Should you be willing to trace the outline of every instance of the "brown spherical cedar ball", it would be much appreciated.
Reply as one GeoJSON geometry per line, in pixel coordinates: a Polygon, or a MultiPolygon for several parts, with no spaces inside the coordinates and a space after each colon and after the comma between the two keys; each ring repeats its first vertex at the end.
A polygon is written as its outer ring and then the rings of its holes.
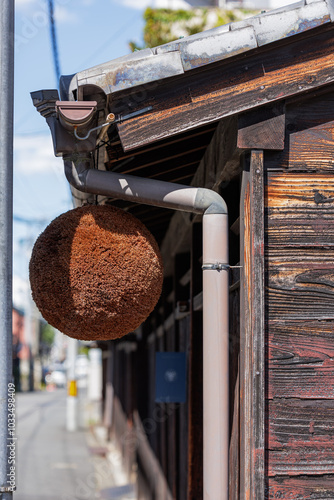
{"type": "Polygon", "coordinates": [[[163,274],[162,261],[157,243],[146,227],[137,219],[128,213],[114,207],[106,206],[84,206],[70,211],[57,217],[38,238],[34,246],[29,266],[30,278],[33,299],[46,321],[70,337],[85,340],[104,340],[118,338],[136,329],[148,316],[155,306],[161,293],[163,274]]]}

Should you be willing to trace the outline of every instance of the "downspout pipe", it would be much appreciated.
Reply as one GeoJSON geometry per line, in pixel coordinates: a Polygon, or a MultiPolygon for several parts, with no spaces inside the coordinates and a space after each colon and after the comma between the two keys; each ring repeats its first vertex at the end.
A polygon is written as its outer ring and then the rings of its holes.
{"type": "Polygon", "coordinates": [[[12,461],[15,456],[16,441],[15,432],[15,405],[14,401],[15,395],[12,372],[12,208],[13,174],[13,112],[14,90],[14,0],[1,0],[0,5],[0,63],[1,67],[0,90],[0,500],[12,500],[15,488],[16,476],[15,465],[12,461]]]}
{"type": "Polygon", "coordinates": [[[70,184],[81,192],[109,196],[138,203],[203,214],[203,424],[203,438],[204,442],[203,463],[204,500],[228,500],[229,462],[229,335],[228,299],[229,295],[228,250],[228,216],[226,203],[218,193],[208,189],[188,186],[93,169],[91,168],[90,159],[82,156],[73,155],[64,157],[65,174],[70,184]]]}

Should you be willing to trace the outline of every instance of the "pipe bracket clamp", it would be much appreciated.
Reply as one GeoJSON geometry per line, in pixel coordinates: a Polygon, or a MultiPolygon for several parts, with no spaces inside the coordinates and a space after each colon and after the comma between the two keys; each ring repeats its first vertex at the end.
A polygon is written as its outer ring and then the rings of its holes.
{"type": "Polygon", "coordinates": [[[202,264],[202,270],[218,270],[219,272],[223,270],[227,270],[236,268],[241,269],[242,269],[243,266],[237,266],[239,265],[234,266],[230,266],[229,264],[218,263],[212,264],[213,263],[202,264]]]}
{"type": "Polygon", "coordinates": [[[228,271],[230,268],[229,264],[218,263],[212,264],[214,263],[207,263],[202,265],[202,270],[216,270],[219,272],[223,270],[224,270],[228,271]]]}

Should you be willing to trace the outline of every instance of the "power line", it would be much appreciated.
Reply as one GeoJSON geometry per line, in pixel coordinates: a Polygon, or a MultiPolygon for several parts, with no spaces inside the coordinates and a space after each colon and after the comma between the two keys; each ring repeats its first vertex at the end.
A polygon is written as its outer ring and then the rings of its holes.
{"type": "Polygon", "coordinates": [[[59,84],[60,74],[61,74],[60,69],[58,50],[56,33],[56,29],[54,15],[54,7],[53,0],[48,0],[49,14],[50,29],[50,33],[52,45],[54,63],[57,82],[57,88],[59,84]]]}
{"type": "Polygon", "coordinates": [[[100,54],[106,47],[110,45],[111,42],[119,37],[119,36],[130,28],[138,18],[142,16],[142,13],[136,13],[131,19],[126,21],[122,26],[97,48],[84,62],[80,64],[80,66],[79,70],[86,67],[86,65],[90,63],[90,61],[95,60],[96,56],[100,54]]]}
{"type": "Polygon", "coordinates": [[[29,225],[45,225],[48,221],[48,219],[44,219],[28,218],[18,216],[14,214],[13,217],[13,219],[14,221],[29,225]]]}

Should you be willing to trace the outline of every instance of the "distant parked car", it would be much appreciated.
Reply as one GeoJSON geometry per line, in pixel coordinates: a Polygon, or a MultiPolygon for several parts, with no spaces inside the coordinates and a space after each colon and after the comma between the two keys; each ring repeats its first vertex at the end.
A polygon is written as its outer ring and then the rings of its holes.
{"type": "Polygon", "coordinates": [[[56,364],[55,366],[54,364],[50,370],[50,373],[47,374],[45,378],[47,384],[53,384],[57,387],[58,387],[62,388],[66,386],[66,372],[65,367],[61,364],[56,364]]]}

